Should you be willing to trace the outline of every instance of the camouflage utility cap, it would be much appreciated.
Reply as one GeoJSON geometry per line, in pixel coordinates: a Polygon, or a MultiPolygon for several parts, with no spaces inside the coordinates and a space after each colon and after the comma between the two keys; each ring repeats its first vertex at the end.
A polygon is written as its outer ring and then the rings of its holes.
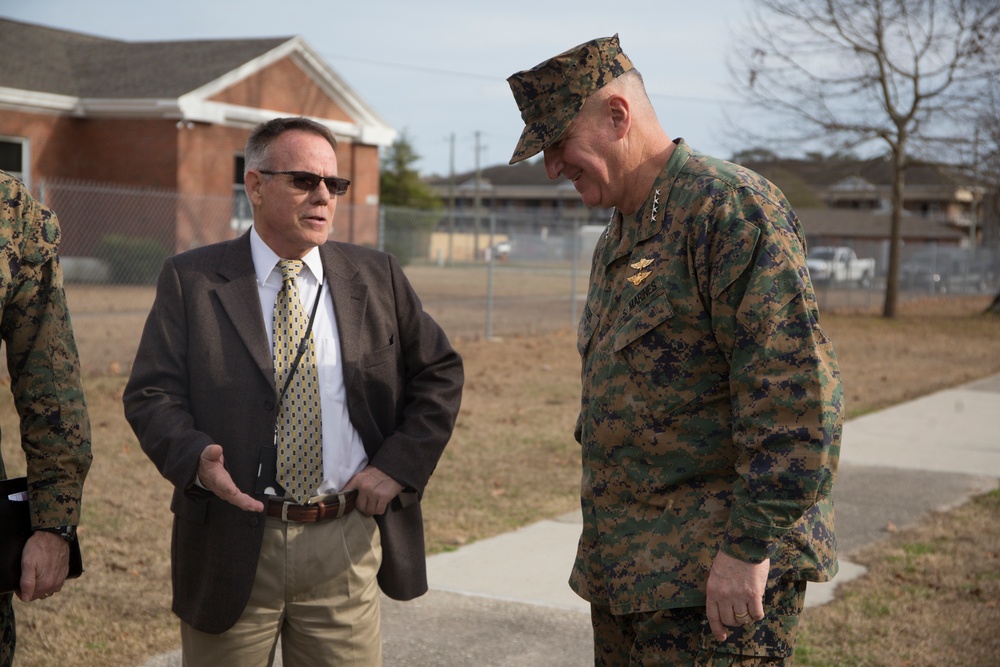
{"type": "Polygon", "coordinates": [[[509,164],[514,164],[541,152],[550,145],[563,133],[589,96],[619,76],[634,68],[631,62],[622,51],[617,34],[612,37],[595,39],[573,48],[530,69],[512,75],[508,81],[526,126],[509,164]]]}

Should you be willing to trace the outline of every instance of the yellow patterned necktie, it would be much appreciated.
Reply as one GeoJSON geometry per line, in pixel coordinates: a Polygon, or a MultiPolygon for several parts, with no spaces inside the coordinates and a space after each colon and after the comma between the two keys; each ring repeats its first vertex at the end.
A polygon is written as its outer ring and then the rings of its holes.
{"type": "Polygon", "coordinates": [[[306,333],[308,318],[299,296],[296,278],[304,263],[297,260],[280,260],[279,265],[283,281],[275,302],[273,322],[275,379],[279,393],[286,385],[289,373],[294,371],[294,375],[279,403],[277,430],[277,480],[283,488],[297,503],[302,504],[316,491],[323,479],[320,398],[317,365],[314,340],[311,334],[297,367],[293,369],[300,342],[306,333]]]}

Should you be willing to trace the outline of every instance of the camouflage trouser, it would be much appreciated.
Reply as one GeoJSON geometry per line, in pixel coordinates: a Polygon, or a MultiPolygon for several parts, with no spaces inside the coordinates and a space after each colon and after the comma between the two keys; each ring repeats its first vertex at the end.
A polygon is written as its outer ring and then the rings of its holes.
{"type": "Polygon", "coordinates": [[[0,594],[0,667],[11,667],[13,661],[13,657],[15,644],[15,634],[14,617],[12,605],[12,594],[8,593],[6,594],[0,594]]]}
{"type": "Polygon", "coordinates": [[[724,667],[737,666],[746,667],[791,665],[799,616],[803,608],[806,582],[781,580],[768,586],[764,599],[765,617],[762,621],[731,630],[726,642],[717,642],[711,633],[704,608],[681,608],[614,616],[607,607],[591,606],[594,633],[595,665],[599,667],[650,667],[659,666],[724,667]]]}

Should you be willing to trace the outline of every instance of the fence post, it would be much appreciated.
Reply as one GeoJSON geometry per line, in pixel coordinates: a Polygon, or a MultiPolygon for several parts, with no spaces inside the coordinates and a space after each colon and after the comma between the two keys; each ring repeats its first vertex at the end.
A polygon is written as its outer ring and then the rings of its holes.
{"type": "Polygon", "coordinates": [[[455,213],[454,200],[452,199],[448,215],[448,230],[447,253],[447,257],[446,261],[448,266],[453,265],[453,249],[455,230],[455,213]]]}
{"type": "Polygon", "coordinates": [[[577,297],[576,293],[579,274],[579,264],[581,252],[580,244],[581,224],[578,218],[572,219],[571,260],[571,278],[570,301],[570,323],[571,327],[577,326],[579,322],[579,317],[577,311],[577,297]]]}
{"type": "Polygon", "coordinates": [[[487,280],[486,319],[485,336],[487,340],[492,338],[493,302],[494,292],[494,276],[495,258],[496,252],[494,247],[495,243],[494,239],[496,223],[496,213],[491,211],[489,218],[489,241],[488,250],[489,256],[487,264],[487,280]]]}

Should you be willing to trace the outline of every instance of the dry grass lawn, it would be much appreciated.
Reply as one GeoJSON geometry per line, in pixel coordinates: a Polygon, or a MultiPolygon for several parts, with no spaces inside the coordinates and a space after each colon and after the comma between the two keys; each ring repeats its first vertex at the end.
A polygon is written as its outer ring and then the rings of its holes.
{"type": "MultiPolygon", "coordinates": [[[[16,602],[19,638],[17,667],[133,667],[178,645],[177,621],[169,611],[170,490],[140,450],[121,413],[121,394],[138,330],[149,304],[149,290],[90,291],[69,294],[85,369],[86,390],[93,427],[95,461],[87,482],[81,535],[87,572],[52,599],[26,605],[16,602]]],[[[466,362],[467,384],[456,432],[427,491],[425,505],[429,550],[448,549],[576,508],[578,491],[578,452],[572,436],[579,394],[578,361],[573,333],[567,330],[548,335],[495,341],[455,340],[466,362]]],[[[848,586],[836,602],[805,614],[800,665],[992,665],[1000,663],[995,629],[1000,627],[997,521],[1000,517],[1000,498],[994,495],[930,520],[852,558],[870,567],[871,575],[848,586]]],[[[989,298],[955,298],[904,305],[899,319],[888,321],[870,314],[824,314],[824,324],[837,347],[852,417],[1000,371],[1000,318],[979,315],[989,298]]],[[[11,475],[23,472],[8,391],[2,393],[3,454],[11,475]]]]}

